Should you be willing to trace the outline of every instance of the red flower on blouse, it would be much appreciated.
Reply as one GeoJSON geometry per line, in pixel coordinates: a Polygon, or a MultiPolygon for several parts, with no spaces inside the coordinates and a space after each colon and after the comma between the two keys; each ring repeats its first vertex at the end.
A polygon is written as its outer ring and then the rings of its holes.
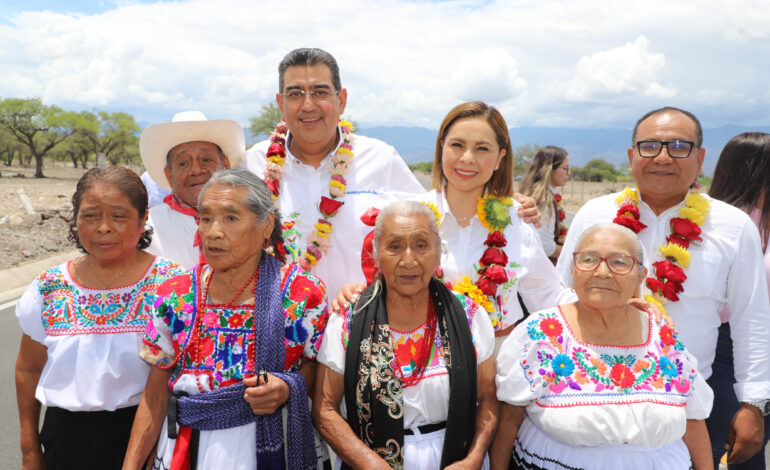
{"type": "Polygon", "coordinates": [[[664,345],[671,346],[675,344],[676,340],[674,336],[673,331],[668,325],[663,325],[660,330],[660,338],[664,345]]]}
{"type": "Polygon", "coordinates": [[[561,335],[563,328],[560,322],[553,318],[548,318],[540,321],[540,327],[543,333],[547,336],[551,337],[555,337],[561,335]]]}
{"type": "Polygon", "coordinates": [[[231,315],[228,319],[229,328],[232,328],[236,329],[241,327],[244,323],[244,317],[243,315],[239,313],[234,313],[236,314],[231,315]]]}
{"type": "Polygon", "coordinates": [[[166,297],[170,296],[172,292],[177,294],[180,297],[190,292],[191,282],[191,277],[188,275],[179,275],[167,280],[160,285],[157,290],[157,294],[162,297],[166,297]]]}
{"type": "Polygon", "coordinates": [[[610,373],[610,379],[614,385],[620,388],[628,388],[632,386],[635,382],[636,378],[632,370],[624,364],[618,363],[612,366],[610,373]]]}
{"type": "Polygon", "coordinates": [[[399,365],[404,366],[410,365],[415,362],[418,355],[422,350],[424,341],[424,337],[420,336],[416,342],[411,336],[407,338],[404,344],[397,347],[395,353],[399,365]]]}
{"type": "Polygon", "coordinates": [[[299,344],[289,347],[288,346],[288,339],[287,342],[287,346],[285,355],[285,359],[284,370],[289,370],[293,364],[299,360],[303,354],[304,348],[304,344],[299,344]]]}
{"type": "Polygon", "coordinates": [[[308,309],[314,308],[319,305],[323,300],[323,294],[320,288],[311,280],[304,276],[296,276],[291,284],[289,292],[289,298],[298,303],[306,299],[305,308],[308,309]]]}

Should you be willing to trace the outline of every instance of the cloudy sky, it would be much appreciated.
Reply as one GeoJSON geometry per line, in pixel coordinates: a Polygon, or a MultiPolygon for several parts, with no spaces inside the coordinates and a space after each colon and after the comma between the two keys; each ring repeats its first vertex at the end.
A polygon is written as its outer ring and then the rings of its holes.
{"type": "Polygon", "coordinates": [[[94,108],[132,112],[139,121],[164,121],[180,110],[201,109],[210,118],[232,118],[244,124],[265,103],[273,100],[277,89],[277,64],[288,50],[305,46],[323,47],[337,57],[349,99],[346,115],[364,125],[412,125],[436,127],[446,112],[460,101],[482,99],[501,108],[510,126],[630,127],[643,112],[662,105],[674,105],[694,111],[708,128],[732,123],[749,126],[770,124],[770,0],[627,1],[603,0],[403,1],[261,1],[200,0],[167,2],[121,1],[4,0],[0,6],[0,97],[41,96],[45,102],[71,109],[94,108]]]}

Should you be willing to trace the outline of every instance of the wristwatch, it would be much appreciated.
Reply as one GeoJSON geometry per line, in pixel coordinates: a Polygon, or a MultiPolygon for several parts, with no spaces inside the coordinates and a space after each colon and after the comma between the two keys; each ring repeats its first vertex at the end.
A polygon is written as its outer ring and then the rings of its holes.
{"type": "Polygon", "coordinates": [[[764,416],[770,415],[770,400],[767,400],[748,401],[741,402],[743,403],[751,405],[759,409],[760,413],[764,416]]]}

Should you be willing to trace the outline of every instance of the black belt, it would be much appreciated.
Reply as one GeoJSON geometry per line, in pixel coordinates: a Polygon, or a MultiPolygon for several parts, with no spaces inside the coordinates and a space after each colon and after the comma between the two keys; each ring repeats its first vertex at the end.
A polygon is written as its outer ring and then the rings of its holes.
{"type": "MultiPolygon", "coordinates": [[[[441,430],[446,428],[446,421],[441,422],[417,426],[417,428],[421,434],[426,434],[441,430]]],[[[410,429],[405,427],[404,431],[404,435],[414,435],[414,432],[410,429]]]]}

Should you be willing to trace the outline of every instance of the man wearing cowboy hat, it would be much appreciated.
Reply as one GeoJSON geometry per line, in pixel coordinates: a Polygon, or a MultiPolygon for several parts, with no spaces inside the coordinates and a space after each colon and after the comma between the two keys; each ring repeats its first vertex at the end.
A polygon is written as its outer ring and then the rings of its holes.
{"type": "Polygon", "coordinates": [[[196,208],[199,194],[203,186],[216,171],[237,166],[243,154],[245,146],[243,131],[239,124],[230,120],[208,120],[200,111],[187,111],[175,115],[171,122],[149,125],[142,133],[140,139],[140,152],[145,168],[156,184],[173,192],[164,199],[163,203],[151,208],[149,212],[148,225],[154,228],[153,240],[147,251],[174,261],[189,269],[198,264],[201,258],[197,237],[196,208]]]}

